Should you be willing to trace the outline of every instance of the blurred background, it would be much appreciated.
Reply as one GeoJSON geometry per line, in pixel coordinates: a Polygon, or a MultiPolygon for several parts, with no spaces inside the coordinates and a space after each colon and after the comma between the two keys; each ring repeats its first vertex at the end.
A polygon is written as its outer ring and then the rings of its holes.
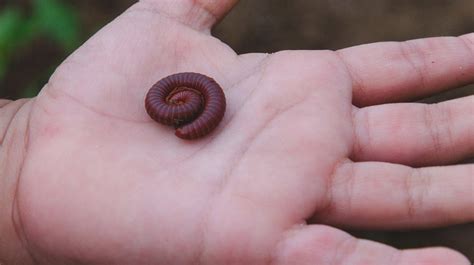
{"type": "MultiPolygon", "coordinates": [[[[234,9],[224,21],[214,29],[214,34],[227,43],[239,53],[254,52],[273,52],[285,49],[337,49],[365,43],[390,40],[404,40],[425,37],[447,35],[460,35],[474,31],[474,0],[293,0],[241,0],[240,4],[234,9]]],[[[0,98],[14,99],[35,96],[61,61],[89,37],[136,1],[126,0],[0,0],[0,98]]],[[[376,232],[348,231],[355,235],[379,241],[403,248],[430,246],[447,246],[459,250],[474,261],[474,223],[447,228],[417,231],[376,232]]],[[[474,94],[474,87],[471,85],[432,97],[422,101],[433,102],[474,94]]],[[[466,113],[466,118],[472,118],[473,113],[466,113]]]]}

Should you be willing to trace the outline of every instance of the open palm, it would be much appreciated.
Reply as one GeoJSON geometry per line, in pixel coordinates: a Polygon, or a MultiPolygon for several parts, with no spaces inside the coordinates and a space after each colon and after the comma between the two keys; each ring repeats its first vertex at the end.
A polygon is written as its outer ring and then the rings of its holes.
{"type": "Polygon", "coordinates": [[[237,54],[209,33],[209,28],[233,5],[232,1],[148,1],[138,3],[100,32],[63,63],[37,98],[30,102],[28,146],[18,185],[17,216],[29,253],[38,263],[51,264],[315,264],[362,265],[469,264],[460,254],[443,249],[401,251],[373,242],[358,240],[330,226],[381,229],[427,227],[473,221],[473,165],[429,167],[455,162],[474,154],[474,121],[463,116],[472,111],[473,96],[435,105],[404,103],[359,107],[410,99],[474,81],[474,35],[362,46],[339,51],[288,51],[271,54],[237,54]],[[212,77],[225,89],[228,107],[223,122],[212,134],[195,142],[177,139],[171,129],[153,122],[144,111],[144,97],[151,85],[167,75],[186,71],[199,72],[212,77]]]}

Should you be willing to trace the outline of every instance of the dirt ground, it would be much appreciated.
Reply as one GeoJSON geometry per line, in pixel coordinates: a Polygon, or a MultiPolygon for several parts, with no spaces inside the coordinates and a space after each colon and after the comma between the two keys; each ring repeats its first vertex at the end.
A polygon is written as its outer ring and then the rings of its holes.
{"type": "MultiPolygon", "coordinates": [[[[285,49],[337,49],[360,44],[381,41],[395,41],[434,36],[457,35],[474,32],[474,0],[303,0],[242,0],[223,22],[214,29],[214,34],[240,53],[255,52],[273,52],[285,49]]],[[[446,246],[459,250],[474,261],[474,223],[446,228],[418,231],[376,232],[349,231],[358,236],[372,239],[402,248],[430,246],[446,246]]],[[[15,59],[14,64],[5,81],[0,84],[0,96],[19,97],[18,89],[24,82],[24,76],[34,75],[39,67],[46,62],[57,63],[65,56],[46,40],[38,40],[35,47],[27,49],[15,59]]],[[[103,1],[90,0],[67,1],[79,10],[85,36],[90,34],[136,1],[129,0],[103,1]]],[[[444,100],[450,98],[474,94],[474,87],[470,86],[431,98],[428,102],[444,100]]]]}

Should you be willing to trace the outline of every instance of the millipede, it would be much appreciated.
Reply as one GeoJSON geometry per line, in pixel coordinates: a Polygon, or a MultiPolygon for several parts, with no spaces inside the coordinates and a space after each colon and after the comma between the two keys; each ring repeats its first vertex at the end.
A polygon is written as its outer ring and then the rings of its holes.
{"type": "Polygon", "coordinates": [[[226,108],[226,101],[224,93],[220,85],[213,79],[203,74],[188,72],[170,75],[160,80],[152,86],[146,96],[145,103],[145,107],[148,114],[152,119],[159,123],[170,126],[176,127],[175,135],[180,138],[189,140],[204,137],[214,130],[223,119],[226,108]]]}

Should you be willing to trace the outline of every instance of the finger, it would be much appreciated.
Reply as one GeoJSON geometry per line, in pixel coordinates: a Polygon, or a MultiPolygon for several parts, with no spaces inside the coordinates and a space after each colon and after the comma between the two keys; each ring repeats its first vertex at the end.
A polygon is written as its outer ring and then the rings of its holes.
{"type": "Polygon", "coordinates": [[[358,161],[380,161],[404,164],[414,166],[421,166],[451,163],[474,156],[474,108],[474,96],[470,96],[436,104],[406,103],[367,107],[355,111],[354,119],[355,131],[355,143],[352,158],[358,161]]]}
{"type": "Polygon", "coordinates": [[[405,42],[390,42],[365,45],[349,48],[338,51],[342,60],[346,63],[353,80],[353,93],[354,103],[359,106],[364,106],[383,103],[415,99],[450,88],[474,82],[474,33],[458,37],[443,37],[413,40],[405,42]]]}
{"type": "Polygon", "coordinates": [[[141,2],[146,5],[149,5],[150,8],[163,13],[167,16],[191,27],[200,30],[208,30],[225,16],[238,1],[239,0],[218,0],[220,1],[212,0],[142,0],[141,2]]]}
{"type": "Polygon", "coordinates": [[[313,225],[300,227],[290,232],[278,246],[275,253],[274,264],[279,265],[295,264],[304,265],[315,265],[319,264],[324,265],[378,265],[382,264],[387,265],[444,265],[448,264],[453,265],[469,265],[468,260],[460,254],[452,250],[443,248],[431,248],[401,251],[391,247],[378,243],[366,240],[357,239],[344,232],[325,226],[313,225]]]}
{"type": "Polygon", "coordinates": [[[341,165],[336,171],[332,183],[331,192],[326,207],[315,215],[311,221],[357,228],[372,228],[382,229],[432,227],[462,223],[474,221],[474,164],[442,167],[422,168],[416,169],[399,165],[376,162],[365,162],[355,163],[349,162],[341,165]]]}

